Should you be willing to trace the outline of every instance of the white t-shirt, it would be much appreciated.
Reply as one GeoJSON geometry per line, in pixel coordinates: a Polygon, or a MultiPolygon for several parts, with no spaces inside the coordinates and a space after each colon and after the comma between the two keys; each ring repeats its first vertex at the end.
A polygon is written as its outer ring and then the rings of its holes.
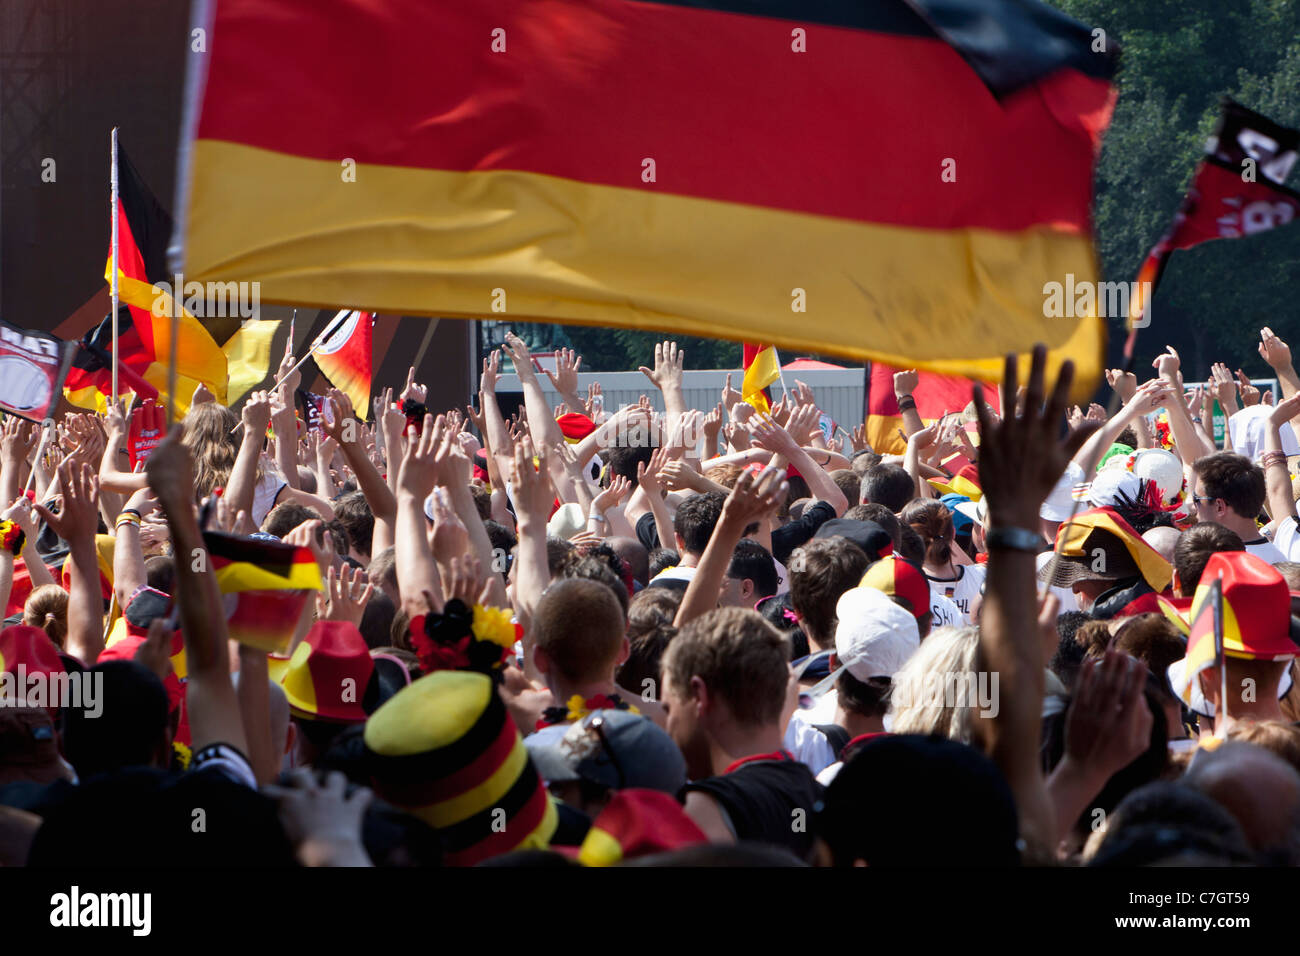
{"type": "Polygon", "coordinates": [[[1272,565],[1289,560],[1286,555],[1274,544],[1262,538],[1245,543],[1245,550],[1272,565]]]}
{"type": "Polygon", "coordinates": [[[932,586],[931,594],[932,630],[945,626],[962,627],[966,622],[961,612],[953,601],[942,594],[935,591],[932,586]]]}
{"type": "Polygon", "coordinates": [[[813,725],[804,712],[796,710],[787,727],[784,738],[783,745],[798,761],[804,763],[815,776],[836,760],[836,755],[830,743],[824,734],[813,725]]]}
{"type": "Polygon", "coordinates": [[[963,623],[970,623],[972,610],[983,586],[986,574],[986,567],[982,565],[958,565],[956,578],[942,578],[926,575],[932,594],[948,598],[958,609],[962,616],[963,623]]]}
{"type": "Polygon", "coordinates": [[[1300,561],[1300,528],[1295,517],[1288,516],[1279,523],[1274,536],[1273,545],[1284,555],[1286,560],[1293,561],[1300,561]]]}
{"type": "Polygon", "coordinates": [[[260,528],[269,513],[275,506],[276,500],[282,489],[287,486],[280,473],[269,470],[264,473],[262,480],[254,487],[251,519],[256,527],[260,528]]]}
{"type": "Polygon", "coordinates": [[[817,782],[824,786],[829,786],[843,766],[843,761],[837,761],[824,769],[822,772],[816,775],[817,782]]]}

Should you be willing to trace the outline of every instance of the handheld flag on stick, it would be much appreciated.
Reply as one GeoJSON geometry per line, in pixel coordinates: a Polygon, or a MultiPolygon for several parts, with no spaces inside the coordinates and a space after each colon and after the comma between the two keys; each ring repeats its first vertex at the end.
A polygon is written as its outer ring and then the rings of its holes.
{"type": "Polygon", "coordinates": [[[1216,577],[1211,581],[1198,587],[1193,607],[1184,668],[1189,684],[1182,694],[1183,701],[1192,704],[1192,685],[1202,671],[1215,666],[1222,667],[1223,622],[1222,617],[1222,580],[1216,577]]]}
{"type": "Polygon", "coordinates": [[[333,332],[313,348],[315,361],[322,374],[351,400],[354,410],[362,422],[368,418],[372,375],[372,336],[373,316],[369,313],[352,310],[344,310],[335,317],[336,325],[333,332]]]}
{"type": "Polygon", "coordinates": [[[482,315],[496,288],[515,317],[716,337],[995,380],[1006,356],[1046,342],[1054,364],[1074,358],[1078,399],[1091,392],[1102,371],[1104,325],[1097,314],[1046,317],[1043,285],[1097,278],[1091,230],[1092,164],[1113,105],[1117,46],[1039,0],[892,0],[830,4],[698,2],[452,0],[214,0],[197,6],[211,50],[191,60],[175,261],[200,281],[260,280],[263,301],[466,318],[482,315]],[[393,72],[320,71],[318,64],[341,58],[409,66],[411,82],[393,83],[393,72]]]}
{"type": "Polygon", "coordinates": [[[227,614],[229,636],[241,643],[271,652],[283,652],[291,641],[299,618],[313,592],[321,590],[322,584],[319,568],[310,549],[277,542],[240,537],[219,532],[204,531],[203,536],[227,614]]]}
{"type": "Polygon", "coordinates": [[[743,400],[760,413],[766,413],[771,410],[765,389],[780,377],[779,361],[775,347],[771,345],[759,345],[746,342],[743,346],[742,358],[744,371],[741,390],[743,400]]]}
{"type": "Polygon", "coordinates": [[[118,394],[122,386],[150,398],[167,389],[169,366],[175,369],[178,410],[185,411],[194,388],[201,382],[224,404],[226,397],[227,373],[225,356],[202,324],[172,297],[172,277],[166,267],[166,249],[172,229],[172,218],[160,204],[114,137],[115,214],[105,277],[129,312],[116,307],[106,319],[105,326],[83,337],[83,349],[76,357],[65,388],[69,402],[83,408],[104,410],[106,396],[118,394]],[[172,333],[171,309],[179,309],[176,334],[172,333]],[[168,286],[155,290],[155,283],[168,286]]]}
{"type": "Polygon", "coordinates": [[[1129,332],[1124,351],[1126,362],[1132,359],[1138,330],[1150,324],[1151,300],[1166,269],[1170,252],[1218,239],[1234,239],[1267,231],[1300,219],[1300,194],[1283,185],[1297,158],[1300,130],[1287,128],[1226,98],[1218,129],[1207,145],[1207,152],[1168,232],[1152,249],[1139,271],[1134,294],[1129,301],[1129,332]]]}

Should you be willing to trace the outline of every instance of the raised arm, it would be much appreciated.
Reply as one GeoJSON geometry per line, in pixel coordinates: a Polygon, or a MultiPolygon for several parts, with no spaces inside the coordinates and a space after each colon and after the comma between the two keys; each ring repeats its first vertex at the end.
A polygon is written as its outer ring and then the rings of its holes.
{"type": "Polygon", "coordinates": [[[331,388],[326,399],[332,414],[332,420],[323,415],[322,426],[328,437],[338,444],[374,516],[376,529],[380,530],[381,523],[385,525],[380,536],[381,542],[390,540],[397,515],[397,502],[387,483],[367,454],[361,438],[361,426],[354,416],[352,404],[348,396],[339,390],[331,388]]]}
{"type": "MultiPolygon", "coordinates": [[[[1037,620],[1036,565],[1040,505],[1064,471],[1067,463],[1094,426],[1087,422],[1062,441],[1057,438],[1073,374],[1073,364],[1065,361],[1049,400],[1044,408],[1046,348],[1035,347],[1023,413],[995,422],[978,385],[972,390],[981,433],[981,479],[989,511],[989,559],[980,630],[981,666],[1000,677],[1000,705],[995,714],[982,715],[982,735],[990,755],[1001,769],[1017,800],[1023,838],[1039,853],[1051,857],[1055,844],[1055,819],[1040,765],[1039,751],[1044,672],[1037,620]]],[[[1003,395],[1016,395],[1018,386],[1015,355],[1006,359],[1003,395]]]]}
{"type": "MultiPolygon", "coordinates": [[[[179,609],[188,672],[187,711],[194,751],[219,742],[249,754],[238,699],[231,679],[227,627],[220,594],[195,514],[193,466],[189,450],[182,445],[183,426],[178,423],[145,463],[149,483],[168,522],[175,556],[175,592],[173,598],[179,609]]],[[[261,402],[269,418],[269,401],[261,402]]],[[[260,434],[266,429],[263,421],[260,434]]]]}
{"type": "Polygon", "coordinates": [[[68,612],[68,630],[65,642],[66,650],[88,666],[93,666],[103,648],[102,630],[104,607],[100,589],[95,537],[98,524],[98,482],[91,465],[65,460],[59,467],[59,478],[63,493],[63,508],[57,516],[42,505],[35,506],[39,515],[69,547],[70,585],[68,612]]]}
{"type": "Polygon", "coordinates": [[[680,628],[693,619],[717,608],[720,590],[734,551],[748,525],[761,520],[774,511],[790,492],[780,469],[768,467],[756,477],[750,472],[742,473],[726,499],[721,515],[686,591],[674,621],[674,626],[680,628]]]}
{"type": "Polygon", "coordinates": [[[807,437],[802,433],[816,421],[817,410],[815,406],[803,405],[796,409],[790,420],[790,428],[783,428],[769,417],[758,416],[753,427],[753,434],[760,446],[780,455],[800,472],[814,497],[831,505],[837,516],[843,514],[849,506],[847,498],[827,472],[801,447],[799,440],[807,437]]]}
{"type": "Polygon", "coordinates": [[[242,410],[243,431],[240,445],[224,496],[233,511],[243,510],[251,515],[257,481],[257,469],[265,440],[266,430],[271,418],[272,408],[269,394],[264,391],[257,391],[250,394],[242,410]]]}
{"type": "Polygon", "coordinates": [[[550,579],[546,550],[546,523],[553,497],[544,448],[536,449],[541,459],[540,468],[533,465],[534,450],[530,439],[525,436],[515,445],[511,474],[518,520],[517,568],[514,589],[514,606],[517,616],[524,627],[524,671],[529,680],[541,682],[542,678],[534,663],[532,649],[535,636],[532,632],[531,624],[536,607],[550,579]]]}
{"type": "Polygon", "coordinates": [[[423,614],[440,612],[443,602],[439,577],[429,540],[424,503],[436,484],[438,473],[436,455],[442,441],[445,421],[426,414],[421,435],[417,435],[413,426],[409,429],[406,447],[399,470],[395,542],[395,567],[403,609],[413,618],[423,614]],[[438,607],[428,607],[424,592],[433,596],[438,607]]]}

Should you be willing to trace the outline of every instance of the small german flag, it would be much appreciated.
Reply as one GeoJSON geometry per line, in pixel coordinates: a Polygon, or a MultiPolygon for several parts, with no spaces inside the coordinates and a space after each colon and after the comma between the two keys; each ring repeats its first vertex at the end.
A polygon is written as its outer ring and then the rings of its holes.
{"type": "Polygon", "coordinates": [[[204,540],[224,603],[230,637],[243,644],[269,651],[284,651],[291,640],[299,617],[312,593],[323,588],[319,568],[310,549],[277,542],[246,538],[219,532],[204,531],[204,540]]]}
{"type": "Polygon", "coordinates": [[[1184,668],[1188,683],[1182,694],[1183,700],[1188,704],[1192,703],[1191,691],[1192,683],[1200,672],[1208,668],[1221,664],[1223,657],[1224,628],[1223,623],[1223,600],[1222,579],[1216,578],[1204,586],[1198,587],[1189,631],[1184,668]]]}
{"type": "Polygon", "coordinates": [[[744,373],[741,390],[743,400],[752,406],[760,413],[767,413],[770,408],[765,388],[780,378],[779,361],[775,347],[771,345],[762,345],[745,342],[743,346],[742,358],[744,373]]]}

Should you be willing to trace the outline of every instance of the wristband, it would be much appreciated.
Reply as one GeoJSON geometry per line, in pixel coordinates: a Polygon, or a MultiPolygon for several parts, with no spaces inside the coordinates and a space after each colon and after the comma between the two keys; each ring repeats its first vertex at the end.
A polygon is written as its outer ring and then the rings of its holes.
{"type": "Polygon", "coordinates": [[[1043,550],[1044,540],[1040,533],[1023,528],[1015,527],[1001,527],[990,530],[986,538],[986,546],[989,551],[998,550],[1013,550],[1036,555],[1043,550]]]}
{"type": "Polygon", "coordinates": [[[593,510],[588,515],[588,521],[595,521],[599,523],[607,523],[607,519],[603,514],[593,510]]]}
{"type": "Polygon", "coordinates": [[[1260,464],[1261,468],[1266,469],[1271,466],[1280,464],[1285,467],[1286,463],[1286,456],[1284,452],[1277,450],[1264,452],[1260,457],[1260,464]]]}
{"type": "Polygon", "coordinates": [[[900,412],[905,412],[916,408],[916,401],[910,394],[898,400],[898,404],[900,412]]]}
{"type": "Polygon", "coordinates": [[[138,510],[129,508],[123,508],[119,515],[132,515],[137,521],[141,519],[142,515],[138,510]]]}

